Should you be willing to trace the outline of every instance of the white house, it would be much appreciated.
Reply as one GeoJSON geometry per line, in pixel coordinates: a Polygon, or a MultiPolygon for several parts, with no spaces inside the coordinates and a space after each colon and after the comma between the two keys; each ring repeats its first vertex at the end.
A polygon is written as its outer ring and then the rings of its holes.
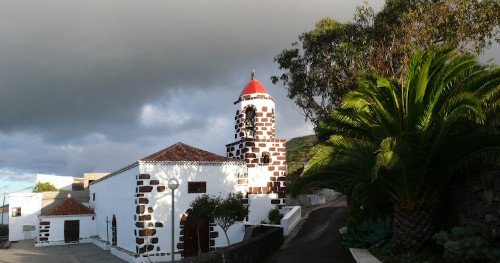
{"type": "MultiPolygon", "coordinates": [[[[37,174],[35,182],[50,183],[61,191],[45,192],[37,194],[33,193],[14,193],[8,194],[10,205],[6,205],[3,209],[2,216],[4,216],[4,224],[9,224],[9,241],[15,241],[25,239],[35,239],[37,245],[42,245],[64,243],[64,237],[58,238],[54,235],[47,239],[46,231],[42,231],[42,234],[38,233],[40,229],[47,229],[47,226],[39,226],[39,216],[48,215],[54,208],[67,199],[67,195],[70,194],[72,199],[78,202],[86,208],[89,204],[89,194],[88,189],[85,189],[88,183],[107,175],[107,173],[85,173],[83,178],[64,176],[41,174],[37,174]]],[[[87,238],[84,228],[80,232],[79,240],[87,238]]],[[[68,212],[70,217],[74,217],[74,215],[68,212]]],[[[57,217],[61,218],[62,214],[58,214],[57,217]]],[[[72,220],[71,218],[66,220],[72,220]]]]}
{"type": "Polygon", "coordinates": [[[38,235],[36,243],[37,246],[63,244],[77,242],[91,242],[90,238],[96,235],[95,215],[92,209],[87,207],[77,200],[71,197],[71,194],[67,194],[67,197],[62,201],[57,203],[54,207],[49,210],[43,211],[38,215],[38,235]]]}
{"type": "MultiPolygon", "coordinates": [[[[64,192],[54,192],[32,193],[13,193],[9,194],[9,241],[15,241],[27,239],[34,239],[39,244],[56,243],[64,240],[45,239],[46,235],[40,235],[39,230],[46,227],[40,227],[40,216],[48,214],[68,198],[68,194],[72,195],[72,199],[86,207],[84,204],[88,204],[89,199],[89,195],[88,191],[68,191],[64,192]]],[[[61,217],[62,213],[57,216],[61,217]]]]}

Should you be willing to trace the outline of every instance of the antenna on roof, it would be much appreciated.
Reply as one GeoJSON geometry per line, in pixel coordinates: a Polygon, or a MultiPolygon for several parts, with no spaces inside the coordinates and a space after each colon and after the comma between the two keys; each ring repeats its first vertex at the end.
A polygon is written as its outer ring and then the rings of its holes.
{"type": "Polygon", "coordinates": [[[255,80],[255,70],[252,70],[251,73],[251,80],[255,80]]]}

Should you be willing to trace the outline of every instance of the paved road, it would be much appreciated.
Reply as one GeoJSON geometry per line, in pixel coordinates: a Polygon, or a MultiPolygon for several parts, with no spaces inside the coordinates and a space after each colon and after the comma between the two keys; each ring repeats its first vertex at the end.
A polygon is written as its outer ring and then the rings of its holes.
{"type": "Polygon", "coordinates": [[[341,238],[338,230],[345,221],[348,210],[348,207],[324,207],[311,212],[309,216],[301,227],[296,236],[288,243],[287,247],[276,252],[265,262],[268,263],[295,263],[293,262],[301,263],[305,262],[310,263],[330,262],[341,263],[356,263],[347,249],[340,244],[341,238]]]}
{"type": "Polygon", "coordinates": [[[92,244],[81,244],[60,246],[40,247],[33,247],[33,240],[24,240],[16,243],[13,243],[9,249],[0,249],[0,263],[123,263],[124,261],[113,255],[108,251],[106,251],[92,244]]]}

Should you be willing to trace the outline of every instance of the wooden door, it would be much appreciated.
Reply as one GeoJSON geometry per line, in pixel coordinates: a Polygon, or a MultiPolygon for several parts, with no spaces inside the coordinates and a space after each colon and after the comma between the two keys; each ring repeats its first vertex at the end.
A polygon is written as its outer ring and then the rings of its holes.
{"type": "MultiPolygon", "coordinates": [[[[198,237],[197,230],[198,226],[197,222],[188,216],[186,219],[184,226],[184,257],[194,256],[198,256],[198,237]]],[[[208,221],[204,221],[199,224],[199,233],[200,241],[201,253],[205,253],[209,251],[209,225],[208,221]]]]}
{"type": "Polygon", "coordinates": [[[64,240],[66,243],[71,242],[79,241],[79,220],[67,220],[65,221],[64,222],[64,240]]]}

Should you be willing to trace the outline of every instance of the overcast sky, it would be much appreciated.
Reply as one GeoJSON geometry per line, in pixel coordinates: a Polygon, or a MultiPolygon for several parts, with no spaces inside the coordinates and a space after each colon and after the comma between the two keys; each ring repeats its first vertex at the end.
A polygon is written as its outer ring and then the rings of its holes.
{"type": "MultiPolygon", "coordinates": [[[[86,172],[110,172],[179,141],[220,154],[225,154],[225,144],[233,140],[234,102],[249,79],[251,70],[255,69],[259,79],[277,102],[277,137],[287,139],[312,133],[311,125],[304,121],[304,117],[286,96],[284,88],[270,84],[270,76],[279,72],[272,58],[297,39],[299,34],[312,28],[320,18],[328,16],[343,21],[350,20],[361,0],[283,1],[278,0],[258,1],[219,0],[215,1],[127,1],[121,0],[53,1],[1,1],[0,9],[0,192],[11,192],[33,184],[36,173],[79,176],[86,172]]],[[[378,11],[384,0],[369,1],[378,11]]]]}

